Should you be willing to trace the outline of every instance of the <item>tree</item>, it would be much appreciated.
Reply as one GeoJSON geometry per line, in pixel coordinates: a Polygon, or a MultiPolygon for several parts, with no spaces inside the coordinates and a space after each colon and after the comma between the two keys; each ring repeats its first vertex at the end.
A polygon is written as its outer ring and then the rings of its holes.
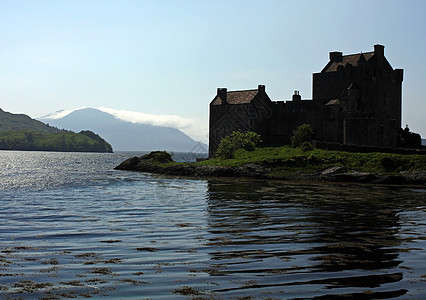
{"type": "Polygon", "coordinates": [[[31,144],[33,143],[33,132],[31,131],[25,131],[24,133],[27,141],[31,144]]]}
{"type": "Polygon", "coordinates": [[[299,126],[293,131],[293,135],[291,138],[291,143],[292,147],[299,147],[303,144],[307,145],[308,142],[312,148],[312,141],[314,137],[314,130],[312,126],[308,124],[303,124],[299,126]]]}
{"type": "Polygon", "coordinates": [[[239,149],[244,149],[248,151],[253,151],[258,144],[262,143],[260,135],[254,132],[248,131],[249,132],[234,131],[233,133],[222,139],[216,152],[216,156],[226,159],[233,158],[236,150],[239,149]]]}

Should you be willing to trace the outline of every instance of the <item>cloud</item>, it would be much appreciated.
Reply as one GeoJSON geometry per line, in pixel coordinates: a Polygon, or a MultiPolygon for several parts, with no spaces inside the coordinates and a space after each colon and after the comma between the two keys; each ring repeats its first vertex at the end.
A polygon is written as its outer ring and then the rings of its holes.
{"type": "Polygon", "coordinates": [[[184,118],[177,115],[164,115],[148,114],[140,112],[131,111],[125,110],[118,110],[110,108],[102,107],[98,107],[97,109],[104,112],[112,115],[116,118],[125,121],[134,123],[147,124],[155,126],[169,127],[176,128],[182,131],[194,139],[208,144],[208,129],[205,124],[200,124],[196,121],[191,119],[184,118]]]}
{"type": "Polygon", "coordinates": [[[36,118],[37,119],[60,119],[65,117],[71,113],[78,110],[83,109],[85,108],[77,108],[75,109],[64,109],[51,113],[47,115],[36,118]]]}
{"type": "MultiPolygon", "coordinates": [[[[147,124],[155,126],[169,127],[176,128],[183,131],[186,134],[197,140],[207,143],[208,141],[208,129],[205,124],[196,121],[196,120],[184,118],[177,115],[160,115],[124,110],[120,110],[104,107],[98,107],[97,109],[113,116],[118,119],[125,121],[134,123],[147,124]]],[[[75,111],[85,108],[67,109],[60,110],[39,118],[37,118],[46,120],[51,119],[60,119],[75,111]]]]}
{"type": "MultiPolygon", "coordinates": [[[[194,125],[194,121],[191,119],[184,118],[177,115],[164,115],[148,114],[140,112],[124,110],[118,110],[110,108],[104,107],[98,107],[97,109],[101,111],[109,114],[113,116],[118,119],[129,122],[134,123],[147,124],[155,126],[170,127],[181,129],[189,128],[194,125]]],[[[85,108],[78,108],[74,109],[65,109],[54,112],[45,116],[40,117],[39,119],[59,119],[63,118],[73,112],[85,108]]]]}
{"type": "Polygon", "coordinates": [[[180,129],[184,129],[189,127],[193,125],[193,120],[181,117],[177,115],[162,115],[148,114],[140,112],[131,111],[125,110],[117,110],[110,108],[102,107],[98,107],[99,110],[112,115],[118,119],[134,123],[147,124],[155,126],[172,127],[180,129]]]}

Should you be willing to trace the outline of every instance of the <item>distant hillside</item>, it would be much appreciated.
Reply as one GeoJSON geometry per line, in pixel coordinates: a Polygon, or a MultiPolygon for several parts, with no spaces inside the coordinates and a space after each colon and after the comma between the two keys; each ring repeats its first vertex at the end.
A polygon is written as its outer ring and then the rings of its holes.
{"type": "MultiPolygon", "coordinates": [[[[179,152],[191,152],[196,147],[200,145],[200,143],[191,138],[178,129],[167,127],[154,126],[145,124],[133,123],[120,120],[108,113],[92,108],[85,108],[73,112],[59,119],[51,119],[52,114],[38,120],[43,121],[59,128],[63,128],[76,131],[87,129],[97,132],[111,143],[114,149],[118,151],[144,151],[163,150],[179,152]]],[[[201,144],[206,150],[207,153],[207,145],[201,144]]]]}
{"type": "Polygon", "coordinates": [[[47,125],[39,121],[35,120],[24,114],[14,114],[6,112],[0,109],[0,150],[17,150],[40,151],[53,151],[76,152],[112,152],[112,147],[98,135],[90,131],[82,131],[79,133],[58,129],[47,125]]]}
{"type": "Polygon", "coordinates": [[[49,132],[51,133],[59,131],[56,128],[49,126],[39,121],[33,119],[26,115],[22,114],[14,114],[4,111],[0,108],[0,131],[5,131],[28,130],[33,130],[39,132],[49,132]]]}

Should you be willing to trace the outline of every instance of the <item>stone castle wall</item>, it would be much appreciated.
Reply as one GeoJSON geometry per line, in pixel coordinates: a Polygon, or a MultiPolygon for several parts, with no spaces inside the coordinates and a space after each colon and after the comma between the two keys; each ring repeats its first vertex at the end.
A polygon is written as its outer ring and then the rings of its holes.
{"type": "Polygon", "coordinates": [[[218,93],[210,104],[210,128],[209,149],[210,155],[214,154],[222,138],[237,130],[258,132],[266,145],[281,145],[289,142],[294,130],[300,125],[305,123],[312,125],[316,133],[316,138],[320,141],[341,144],[350,144],[383,147],[396,147],[396,134],[401,125],[401,114],[403,69],[393,69],[384,55],[384,46],[375,45],[374,52],[362,53],[344,56],[339,52],[331,52],[329,62],[320,73],[313,74],[313,100],[302,100],[297,90],[290,101],[271,101],[267,94],[263,85],[259,85],[258,90],[237,91],[229,92],[225,89],[218,89],[218,93]]]}

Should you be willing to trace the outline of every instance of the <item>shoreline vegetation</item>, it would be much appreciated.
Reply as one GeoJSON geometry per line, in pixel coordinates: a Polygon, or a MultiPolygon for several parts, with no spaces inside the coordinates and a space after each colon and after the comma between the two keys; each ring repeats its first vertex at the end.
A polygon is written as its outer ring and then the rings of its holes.
{"type": "Polygon", "coordinates": [[[0,131],[0,150],[33,151],[44,151],[67,152],[82,152],[105,153],[114,153],[111,145],[98,135],[88,130],[77,133],[71,131],[61,130],[54,132],[39,132],[32,130],[16,130],[12,131],[0,131]]]}
{"type": "Polygon", "coordinates": [[[33,119],[26,115],[22,114],[14,114],[3,111],[0,107],[0,150],[37,151],[79,152],[86,152],[109,153],[113,152],[112,146],[97,134],[89,130],[83,130],[78,133],[66,130],[61,130],[33,119]]]}
{"type": "Polygon", "coordinates": [[[211,158],[200,162],[184,163],[174,162],[170,154],[164,151],[155,151],[140,157],[133,157],[124,161],[114,169],[122,170],[153,173],[157,174],[200,178],[219,177],[239,177],[269,180],[301,180],[331,182],[371,183],[382,184],[401,184],[426,186],[426,155],[416,154],[409,155],[385,153],[356,153],[340,151],[332,151],[313,148],[308,150],[298,147],[284,146],[280,147],[264,147],[256,148],[252,151],[237,148],[232,158],[211,158]]]}

